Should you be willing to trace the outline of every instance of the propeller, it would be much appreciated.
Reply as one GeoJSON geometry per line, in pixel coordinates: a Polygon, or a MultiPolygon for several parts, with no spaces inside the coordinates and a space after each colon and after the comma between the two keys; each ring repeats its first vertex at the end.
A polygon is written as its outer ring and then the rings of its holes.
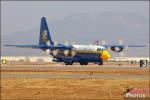
{"type": "Polygon", "coordinates": [[[110,47],[106,49],[110,52],[111,51],[112,51],[110,47]]]}
{"type": "Polygon", "coordinates": [[[53,53],[54,57],[55,56],[58,54],[58,50],[54,50],[53,53]]]}
{"type": "Polygon", "coordinates": [[[64,53],[65,56],[68,56],[69,54],[69,50],[65,50],[64,53]]]}
{"type": "Polygon", "coordinates": [[[106,45],[106,41],[104,39],[101,44],[104,45],[106,45]]]}
{"type": "Polygon", "coordinates": [[[72,49],[71,54],[72,57],[76,55],[76,51],[73,50],[72,49]]]}
{"type": "Polygon", "coordinates": [[[58,42],[56,41],[54,41],[54,46],[57,46],[58,44],[58,42]]]}
{"type": "Polygon", "coordinates": [[[64,53],[65,56],[71,56],[69,55],[70,53],[72,57],[76,55],[76,51],[75,50],[69,51],[70,50],[65,50],[64,53]]]}
{"type": "Polygon", "coordinates": [[[49,55],[51,52],[51,50],[50,49],[46,49],[46,53],[49,55]]]}
{"type": "MultiPolygon", "coordinates": [[[[119,53],[121,54],[119,55],[123,57],[124,55],[125,57],[125,52],[124,51],[126,49],[128,49],[128,45],[124,45],[124,49],[123,47],[124,50],[119,53]]],[[[119,42],[120,45],[123,45],[124,44],[122,39],[120,39],[119,42]]]]}
{"type": "Polygon", "coordinates": [[[124,48],[125,49],[127,50],[128,49],[128,45],[125,45],[124,48]]]}
{"type": "Polygon", "coordinates": [[[119,42],[120,45],[123,45],[123,40],[120,39],[119,42]]]}
{"type": "Polygon", "coordinates": [[[76,45],[76,42],[73,42],[72,45],[76,45]]]}
{"type": "Polygon", "coordinates": [[[96,40],[95,42],[94,40],[94,45],[100,45],[100,41],[96,40]]]}
{"type": "Polygon", "coordinates": [[[68,41],[66,41],[65,40],[64,45],[69,45],[68,41]]]}
{"type": "Polygon", "coordinates": [[[47,41],[46,43],[49,47],[51,45],[50,42],[51,41],[47,41]]]}
{"type": "Polygon", "coordinates": [[[124,52],[120,52],[120,56],[124,57],[123,56],[126,54],[124,52]]]}

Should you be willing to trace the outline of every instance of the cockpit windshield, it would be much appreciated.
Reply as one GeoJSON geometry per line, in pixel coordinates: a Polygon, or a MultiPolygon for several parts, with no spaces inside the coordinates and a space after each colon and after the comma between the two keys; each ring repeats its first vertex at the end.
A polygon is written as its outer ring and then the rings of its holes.
{"type": "Polygon", "coordinates": [[[101,51],[106,50],[106,48],[97,48],[97,51],[101,51]]]}
{"type": "Polygon", "coordinates": [[[101,48],[97,48],[97,51],[101,51],[102,49],[101,48]]]}

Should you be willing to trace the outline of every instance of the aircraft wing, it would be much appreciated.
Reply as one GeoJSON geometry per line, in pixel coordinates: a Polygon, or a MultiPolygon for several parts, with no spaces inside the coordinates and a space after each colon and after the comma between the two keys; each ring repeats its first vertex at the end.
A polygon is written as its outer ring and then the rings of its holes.
{"type": "Polygon", "coordinates": [[[123,45],[119,44],[117,45],[101,45],[103,46],[107,49],[109,49],[116,52],[120,52],[124,50],[123,49],[127,47],[127,48],[130,47],[128,48],[141,47],[146,47],[148,45],[123,45]]]}
{"type": "Polygon", "coordinates": [[[128,45],[128,47],[146,47],[146,45],[128,45]]]}
{"type": "Polygon", "coordinates": [[[146,47],[146,45],[101,45],[107,48],[116,47],[120,47],[124,48],[125,47],[146,47]]]}
{"type": "Polygon", "coordinates": [[[71,47],[73,46],[69,46],[61,45],[53,46],[41,45],[4,45],[7,46],[11,46],[23,48],[27,48],[40,49],[59,49],[64,50],[73,48],[71,47]]]}

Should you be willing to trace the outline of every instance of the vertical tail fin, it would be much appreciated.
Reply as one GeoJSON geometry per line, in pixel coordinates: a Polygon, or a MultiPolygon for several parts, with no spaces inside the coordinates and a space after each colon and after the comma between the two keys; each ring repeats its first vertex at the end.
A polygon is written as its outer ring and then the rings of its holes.
{"type": "Polygon", "coordinates": [[[41,22],[40,31],[39,44],[40,45],[53,45],[54,44],[51,38],[50,34],[46,20],[46,18],[44,17],[42,17],[41,22]]]}

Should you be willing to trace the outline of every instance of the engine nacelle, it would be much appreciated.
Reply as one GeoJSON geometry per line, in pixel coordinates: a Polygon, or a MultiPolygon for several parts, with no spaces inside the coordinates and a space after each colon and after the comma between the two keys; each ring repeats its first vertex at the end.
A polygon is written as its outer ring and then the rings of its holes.
{"type": "Polygon", "coordinates": [[[72,50],[73,51],[65,50],[64,53],[65,56],[72,56],[72,57],[76,55],[76,51],[72,50]]]}
{"type": "Polygon", "coordinates": [[[119,52],[123,51],[123,48],[118,46],[112,46],[110,49],[115,52],[119,52]]]}

